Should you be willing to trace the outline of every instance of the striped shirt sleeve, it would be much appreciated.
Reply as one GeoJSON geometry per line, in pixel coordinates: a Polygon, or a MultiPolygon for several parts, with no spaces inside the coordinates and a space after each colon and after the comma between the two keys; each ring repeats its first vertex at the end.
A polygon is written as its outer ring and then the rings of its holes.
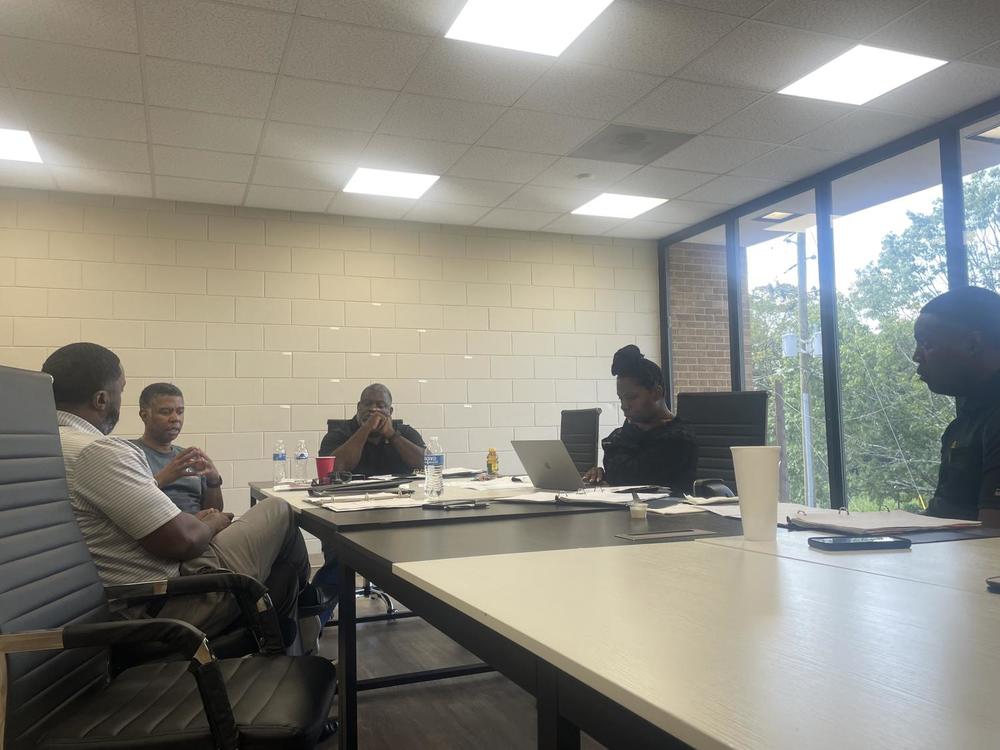
{"type": "Polygon", "coordinates": [[[83,449],[76,464],[75,483],[79,492],[86,497],[117,526],[134,539],[141,539],[170,521],[181,512],[167,496],[157,487],[145,459],[135,447],[114,439],[96,440],[83,449]]]}

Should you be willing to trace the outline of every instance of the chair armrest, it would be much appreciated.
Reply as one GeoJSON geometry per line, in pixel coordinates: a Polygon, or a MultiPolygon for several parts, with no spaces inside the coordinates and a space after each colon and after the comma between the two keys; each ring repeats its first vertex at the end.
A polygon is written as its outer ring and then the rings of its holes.
{"type": "Polygon", "coordinates": [[[59,650],[81,648],[110,647],[118,644],[157,641],[166,643],[180,652],[188,659],[188,669],[194,676],[216,746],[225,750],[235,750],[238,746],[238,731],[223,677],[204,634],[192,625],[178,620],[164,619],[129,620],[71,625],[61,629],[34,631],[0,635],[0,654],[45,650],[59,650]]]}
{"type": "Polygon", "coordinates": [[[270,655],[284,653],[284,647],[280,626],[266,587],[251,576],[233,573],[205,573],[162,580],[106,587],[105,592],[109,599],[125,607],[169,597],[210,593],[227,593],[234,596],[240,608],[244,623],[254,635],[262,653],[270,655]]]}

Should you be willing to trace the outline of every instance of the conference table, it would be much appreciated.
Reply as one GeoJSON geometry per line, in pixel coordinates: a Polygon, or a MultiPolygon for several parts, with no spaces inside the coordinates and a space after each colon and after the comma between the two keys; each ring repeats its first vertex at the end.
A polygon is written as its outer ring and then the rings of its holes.
{"type": "MultiPolygon", "coordinates": [[[[1000,573],[1000,538],[915,545],[908,551],[825,553],[807,547],[809,533],[779,530],[776,543],[745,542],[738,521],[708,513],[631,519],[623,508],[524,506],[497,502],[490,506],[493,517],[409,509],[396,518],[377,515],[396,511],[337,513],[301,504],[302,527],[334,542],[341,560],[341,587],[352,586],[357,571],[537,698],[539,747],[578,748],[581,729],[609,747],[785,748],[882,747],[994,747],[1000,734],[1000,714],[991,707],[1000,682],[1000,597],[986,593],[984,578],[1000,573]],[[628,541],[628,534],[676,533],[665,541],[694,539],[686,545],[628,541]]],[[[354,600],[341,600],[338,674],[342,748],[357,747],[356,641],[354,600]]]]}

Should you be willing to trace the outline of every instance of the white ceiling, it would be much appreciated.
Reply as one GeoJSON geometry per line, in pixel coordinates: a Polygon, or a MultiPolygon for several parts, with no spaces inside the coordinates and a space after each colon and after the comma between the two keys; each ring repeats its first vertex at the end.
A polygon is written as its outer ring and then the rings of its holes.
{"type": "Polygon", "coordinates": [[[464,0],[3,0],[0,4],[0,126],[30,129],[46,164],[3,163],[0,185],[92,192],[493,227],[647,238],[661,237],[1000,93],[1000,1],[988,0],[616,0],[558,59],[443,39],[464,0]],[[949,59],[949,64],[862,107],[785,97],[774,92],[859,42],[949,59]],[[574,158],[568,155],[611,122],[695,134],[691,140],[647,167],[574,158]],[[437,173],[444,177],[418,201],[345,194],[340,190],[358,165],[437,173]],[[571,215],[568,211],[605,190],[670,197],[670,202],[631,221],[571,215]]]}

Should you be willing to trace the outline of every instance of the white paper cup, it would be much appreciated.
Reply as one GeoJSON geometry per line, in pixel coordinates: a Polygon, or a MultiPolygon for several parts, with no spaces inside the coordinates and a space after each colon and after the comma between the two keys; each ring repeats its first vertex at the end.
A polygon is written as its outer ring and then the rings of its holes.
{"type": "Polygon", "coordinates": [[[731,447],[734,465],[744,537],[747,541],[776,541],[780,453],[780,446],[739,446],[731,447]]]}

